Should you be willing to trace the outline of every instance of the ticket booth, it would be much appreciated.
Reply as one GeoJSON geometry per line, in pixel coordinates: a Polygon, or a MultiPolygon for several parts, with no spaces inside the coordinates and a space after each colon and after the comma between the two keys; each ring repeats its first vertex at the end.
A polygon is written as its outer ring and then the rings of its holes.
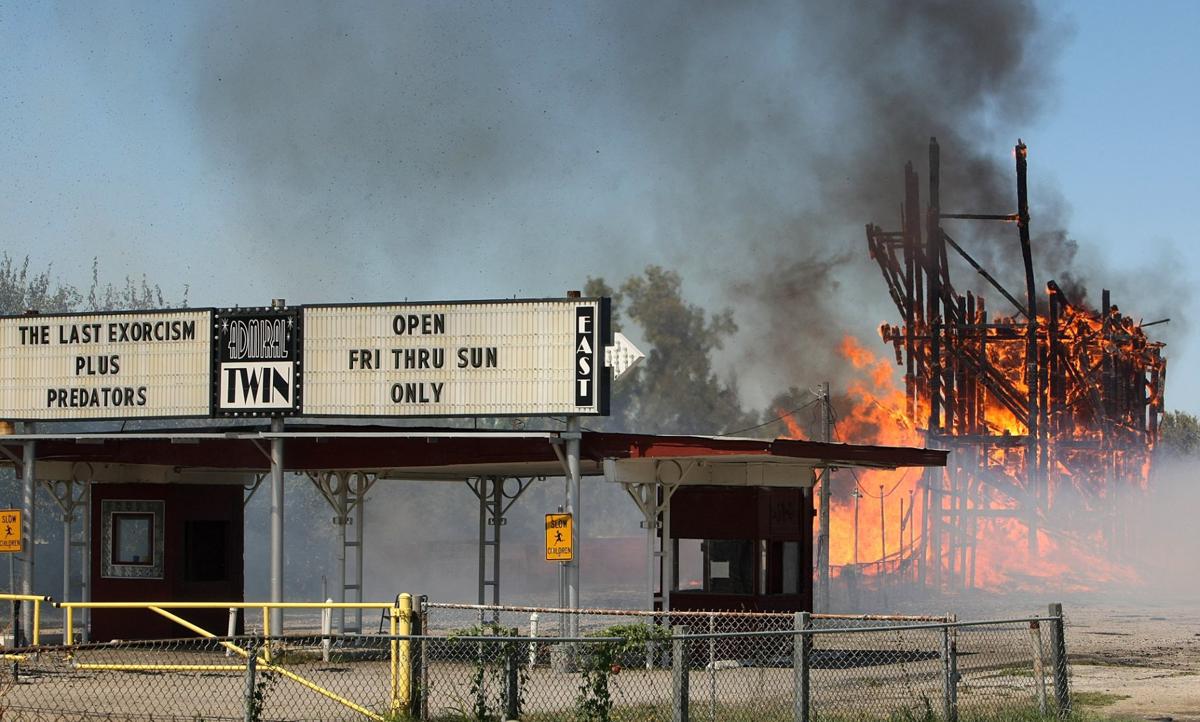
{"type": "Polygon", "coordinates": [[[670,535],[674,549],[674,584],[671,594],[671,609],[679,610],[811,611],[812,595],[812,502],[801,488],[693,486],[678,489],[671,500],[670,535]]]}
{"type": "MultiPolygon", "coordinates": [[[[243,593],[243,488],[238,484],[138,483],[95,483],[92,487],[92,531],[91,576],[94,602],[141,601],[241,601],[243,593]]],[[[192,632],[158,614],[147,610],[97,609],[92,612],[90,637],[94,640],[163,638],[193,636],[192,632]]],[[[217,634],[227,632],[228,611],[220,609],[180,611],[183,618],[217,634]]]]}

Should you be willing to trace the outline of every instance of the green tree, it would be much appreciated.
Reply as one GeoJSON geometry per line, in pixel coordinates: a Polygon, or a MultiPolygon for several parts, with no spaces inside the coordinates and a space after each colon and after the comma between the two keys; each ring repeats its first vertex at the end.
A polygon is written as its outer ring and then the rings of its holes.
{"type": "Polygon", "coordinates": [[[649,433],[691,433],[720,434],[753,425],[756,421],[742,407],[734,376],[722,380],[713,368],[712,354],[737,330],[732,311],[728,308],[712,314],[682,298],[682,281],[678,273],[651,265],[640,275],[628,278],[616,292],[601,278],[589,278],[585,288],[588,296],[609,295],[613,302],[614,330],[620,330],[625,317],[640,330],[647,358],[614,388],[612,427],[649,433]]]}
{"type": "Polygon", "coordinates": [[[0,314],[7,315],[19,314],[29,310],[52,313],[70,311],[75,309],[81,301],[81,296],[74,287],[51,280],[51,268],[36,273],[30,272],[30,260],[27,256],[18,264],[5,252],[0,258],[0,314]]]}
{"type": "Polygon", "coordinates": [[[1160,453],[1168,456],[1180,458],[1195,456],[1200,452],[1200,420],[1194,415],[1181,411],[1170,411],[1164,415],[1160,428],[1160,453]]]}
{"type": "MultiPolygon", "coordinates": [[[[82,311],[136,310],[173,306],[186,307],[187,290],[179,302],[167,302],[159,286],[151,284],[144,278],[136,281],[127,276],[120,285],[99,282],[99,259],[93,259],[91,284],[86,294],[54,277],[51,265],[41,271],[31,271],[29,256],[17,262],[6,253],[0,253],[0,315],[16,315],[32,310],[47,314],[82,311]]],[[[35,497],[39,522],[35,547],[38,557],[37,593],[59,594],[61,579],[61,510],[47,492],[39,491],[35,497]]],[[[21,506],[22,490],[11,467],[0,470],[0,506],[21,506]]]]}
{"type": "Polygon", "coordinates": [[[52,266],[40,272],[30,272],[30,259],[26,257],[18,263],[5,252],[0,257],[0,315],[13,315],[35,310],[41,313],[62,313],[80,311],[141,310],[170,307],[187,307],[187,286],[180,301],[168,301],[157,284],[150,284],[144,275],[139,281],[127,276],[122,284],[100,283],[98,258],[93,259],[91,284],[85,296],[74,286],[52,278],[52,266]]]}

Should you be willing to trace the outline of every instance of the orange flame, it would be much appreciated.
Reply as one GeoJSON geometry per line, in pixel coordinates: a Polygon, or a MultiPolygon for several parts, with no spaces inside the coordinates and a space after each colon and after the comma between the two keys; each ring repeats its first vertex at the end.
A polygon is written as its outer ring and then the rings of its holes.
{"type": "MultiPolygon", "coordinates": [[[[957,560],[927,549],[924,542],[926,495],[925,473],[914,469],[892,471],[872,470],[858,473],[851,489],[859,494],[857,516],[854,496],[843,493],[833,495],[830,510],[830,564],[836,567],[858,562],[861,573],[874,574],[881,570],[912,569],[913,561],[924,554],[939,567],[948,568],[957,563],[962,574],[968,566],[973,587],[991,590],[1034,589],[1051,581],[1067,591],[1088,589],[1099,583],[1136,581],[1134,571],[1097,553],[1099,540],[1046,530],[1040,522],[1035,552],[1030,551],[1028,520],[1019,517],[1014,500],[981,483],[961,502],[965,507],[955,510],[945,507],[951,501],[944,495],[931,497],[944,505],[941,514],[959,513],[963,519],[982,509],[1001,511],[979,517],[968,527],[974,536],[973,552],[957,560]]],[[[842,356],[863,375],[847,385],[851,408],[836,424],[837,438],[849,442],[901,446],[925,446],[924,433],[913,424],[929,417],[929,408],[913,408],[911,420],[906,413],[906,396],[897,366],[867,350],[856,338],[846,336],[839,345],[842,356]]],[[[990,445],[982,462],[992,474],[1009,478],[1019,486],[1027,448],[1022,443],[990,445]]],[[[989,359],[1015,387],[1023,388],[1023,350],[1014,342],[998,339],[987,346],[989,359]]],[[[981,411],[983,424],[998,436],[1023,436],[1027,430],[1011,409],[990,398],[981,411]]],[[[1084,480],[1075,478],[1061,462],[1054,474],[1058,484],[1086,484],[1084,480]]],[[[944,489],[950,469],[933,471],[931,482],[944,489]]],[[[1148,460],[1138,469],[1143,485],[1149,474],[1148,460]]],[[[1057,494],[1054,483],[1046,493],[1057,494]]]]}
{"type": "Polygon", "coordinates": [[[801,440],[809,440],[807,436],[803,431],[794,417],[791,412],[776,409],[776,413],[785,424],[789,433],[786,438],[801,440]]]}

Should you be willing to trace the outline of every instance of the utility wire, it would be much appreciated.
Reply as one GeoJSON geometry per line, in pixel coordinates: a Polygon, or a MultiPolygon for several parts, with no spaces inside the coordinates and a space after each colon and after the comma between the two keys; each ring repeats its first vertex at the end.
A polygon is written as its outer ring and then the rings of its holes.
{"type": "Polygon", "coordinates": [[[805,404],[790,410],[774,418],[759,424],[739,430],[717,434],[714,436],[723,437],[734,436],[749,431],[764,427],[773,423],[780,421],[786,417],[809,408],[822,400],[818,398],[810,401],[805,404]]]}
{"type": "Polygon", "coordinates": [[[851,473],[855,479],[858,490],[865,496],[874,499],[882,499],[891,496],[905,480],[911,471],[911,469],[906,470],[902,476],[892,488],[892,489],[882,495],[869,493],[862,485],[856,469],[850,468],[851,473]]]}
{"type": "MultiPolygon", "coordinates": [[[[855,480],[858,490],[865,496],[874,499],[882,499],[891,496],[905,480],[911,471],[911,468],[906,470],[902,476],[889,491],[882,495],[869,493],[863,486],[857,470],[852,467],[848,468],[855,480]]],[[[834,420],[833,427],[833,432],[834,436],[839,442],[842,441],[837,430],[837,425],[839,420],[839,416],[835,407],[831,399],[827,402],[830,413],[834,420]]]]}

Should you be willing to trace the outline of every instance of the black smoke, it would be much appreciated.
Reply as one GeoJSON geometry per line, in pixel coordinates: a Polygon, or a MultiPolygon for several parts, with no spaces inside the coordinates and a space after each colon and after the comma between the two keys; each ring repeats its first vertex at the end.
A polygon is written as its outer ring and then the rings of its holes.
{"type": "MultiPolygon", "coordinates": [[[[870,340],[881,320],[898,320],[877,269],[867,255],[863,224],[898,228],[904,162],[913,161],[926,193],[928,140],[936,136],[941,148],[941,205],[944,211],[1010,213],[1016,210],[1012,148],[1020,135],[1029,141],[1034,245],[1040,283],[1054,278],[1081,302],[1097,303],[1104,266],[1067,229],[1069,207],[1038,166],[1038,141],[1026,133],[1056,93],[1055,63],[1071,29],[1032,0],[869,2],[613,2],[596,3],[208,3],[196,6],[203,17],[187,44],[193,76],[183,99],[207,163],[225,173],[238,214],[229,222],[245,236],[237,263],[290,302],[558,295],[596,276],[614,285],[652,263],[680,271],[687,292],[712,308],[731,305],[741,332],[724,351],[750,401],[763,404],[780,390],[846,380],[851,371],[835,350],[844,333],[870,340]]],[[[1015,226],[947,223],[947,230],[1019,298],[1025,286],[1015,226]]],[[[403,529],[429,520],[428,507],[409,498],[375,507],[369,529],[403,529]]],[[[984,291],[992,313],[1005,314],[1004,301],[961,264],[954,269],[958,290],[984,291]]],[[[433,584],[446,570],[411,561],[388,584],[433,584]]],[[[445,565],[474,570],[473,549],[466,548],[445,565]]],[[[1148,300],[1113,282],[1123,307],[1148,300]]],[[[468,514],[445,538],[465,539],[473,523],[468,514]]],[[[469,587],[444,593],[469,598],[469,587]]],[[[534,522],[524,540],[537,542],[534,522]]],[[[636,560],[626,578],[640,578],[636,560]]]]}
{"type": "MultiPolygon", "coordinates": [[[[869,338],[880,321],[896,319],[877,269],[866,255],[865,222],[898,228],[903,163],[912,160],[925,186],[928,139],[937,136],[942,154],[942,209],[1005,214],[1015,210],[1012,145],[1056,94],[1056,56],[1070,36],[1069,25],[1032,1],[924,1],[901,3],[698,2],[341,4],[293,3],[208,4],[188,46],[195,75],[186,101],[208,162],[227,171],[245,241],[240,260],[293,302],[557,295],[594,275],[616,283],[652,262],[679,270],[689,289],[714,306],[732,305],[743,333],[726,351],[751,397],[840,376],[834,342],[845,332],[869,338]]],[[[1098,300],[1093,280],[1104,264],[1085,258],[1065,227],[1069,209],[1056,190],[1039,181],[1036,139],[1030,139],[1033,230],[1039,284],[1056,277],[1098,300]]],[[[1024,287],[1015,226],[947,223],[949,232],[1019,297],[1024,287]]],[[[1005,302],[964,267],[954,271],[959,290],[985,291],[994,313],[1006,313],[1005,302]]]]}

